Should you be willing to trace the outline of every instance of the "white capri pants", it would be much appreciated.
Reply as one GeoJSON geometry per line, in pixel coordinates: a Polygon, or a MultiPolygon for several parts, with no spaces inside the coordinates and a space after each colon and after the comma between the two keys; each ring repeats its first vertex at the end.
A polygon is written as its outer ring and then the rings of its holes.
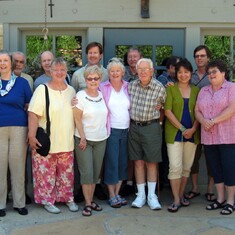
{"type": "Polygon", "coordinates": [[[182,176],[187,177],[189,177],[191,169],[194,159],[196,148],[197,145],[193,143],[189,142],[175,142],[172,144],[167,144],[167,149],[169,160],[169,170],[168,179],[178,179],[182,177],[182,176]]]}

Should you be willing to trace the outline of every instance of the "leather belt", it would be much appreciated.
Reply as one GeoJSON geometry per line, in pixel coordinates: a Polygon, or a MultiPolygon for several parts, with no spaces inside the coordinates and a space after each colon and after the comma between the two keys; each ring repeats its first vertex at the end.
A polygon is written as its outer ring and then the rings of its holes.
{"type": "Polygon", "coordinates": [[[155,119],[148,121],[135,121],[131,119],[131,123],[137,126],[146,126],[151,124],[155,122],[159,122],[159,119],[155,119]]]}

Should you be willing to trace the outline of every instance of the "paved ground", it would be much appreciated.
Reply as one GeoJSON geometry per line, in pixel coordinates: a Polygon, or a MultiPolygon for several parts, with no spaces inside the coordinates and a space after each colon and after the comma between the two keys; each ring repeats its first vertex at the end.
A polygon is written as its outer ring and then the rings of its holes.
{"type": "MultiPolygon", "coordinates": [[[[84,234],[95,235],[107,234],[112,235],[152,234],[159,235],[230,235],[235,234],[235,213],[229,216],[224,216],[220,215],[219,210],[213,211],[209,211],[205,210],[206,202],[203,194],[193,199],[190,207],[182,208],[176,213],[169,213],[166,206],[172,201],[170,189],[164,189],[160,195],[163,208],[161,211],[151,211],[147,205],[140,209],[135,209],[130,207],[133,196],[128,198],[129,202],[127,206],[118,209],[114,209],[109,206],[106,201],[98,201],[103,207],[103,212],[94,212],[91,217],[83,217],[81,214],[82,203],[79,204],[80,208],[79,212],[71,213],[65,205],[59,204],[58,206],[62,211],[62,213],[55,215],[48,213],[40,206],[33,204],[28,206],[29,211],[29,215],[25,216],[21,216],[16,212],[12,210],[12,203],[8,204],[7,213],[6,217],[0,218],[0,235],[76,235],[84,234]]],[[[201,192],[204,192],[201,187],[201,192]]]]}

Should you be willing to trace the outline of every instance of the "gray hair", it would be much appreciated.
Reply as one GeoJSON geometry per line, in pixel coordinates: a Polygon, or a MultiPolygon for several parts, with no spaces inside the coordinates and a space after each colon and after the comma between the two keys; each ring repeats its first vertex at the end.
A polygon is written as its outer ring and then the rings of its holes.
{"type": "Polygon", "coordinates": [[[136,69],[138,69],[138,67],[142,62],[146,62],[149,63],[151,70],[153,67],[153,63],[151,59],[147,58],[142,58],[139,60],[138,61],[136,65],[136,69]]]}
{"type": "Polygon", "coordinates": [[[130,47],[127,52],[127,56],[129,53],[129,52],[133,51],[137,51],[139,54],[141,59],[142,55],[141,51],[137,48],[138,47],[133,46],[134,47],[130,47]]]}
{"type": "Polygon", "coordinates": [[[110,59],[108,64],[107,67],[108,72],[113,68],[111,67],[118,66],[119,66],[124,73],[125,73],[125,67],[119,58],[113,57],[114,58],[110,59]]]}
{"type": "Polygon", "coordinates": [[[12,58],[14,63],[14,55],[20,55],[24,57],[24,64],[26,64],[26,57],[24,53],[20,51],[14,51],[16,52],[12,52],[12,58]]]}
{"type": "Polygon", "coordinates": [[[50,70],[52,70],[52,68],[58,65],[62,65],[63,66],[66,68],[67,71],[68,69],[66,61],[61,57],[57,57],[59,58],[55,58],[52,62],[51,65],[50,70]]]}
{"type": "Polygon", "coordinates": [[[84,75],[85,79],[87,78],[89,74],[98,74],[99,77],[102,78],[102,73],[103,75],[102,69],[97,65],[93,65],[91,66],[87,66],[84,72],[84,75]]]}

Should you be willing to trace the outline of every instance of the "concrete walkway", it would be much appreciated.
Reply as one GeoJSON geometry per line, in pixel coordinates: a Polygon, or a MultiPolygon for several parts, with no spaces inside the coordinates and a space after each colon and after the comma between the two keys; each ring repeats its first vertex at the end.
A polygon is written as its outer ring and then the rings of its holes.
{"type": "MultiPolygon", "coordinates": [[[[0,218],[0,235],[78,235],[82,234],[91,235],[99,235],[103,234],[114,235],[131,235],[133,234],[144,235],[148,234],[163,235],[230,235],[235,234],[235,212],[229,216],[224,216],[220,215],[220,210],[210,211],[204,210],[207,203],[203,195],[194,198],[190,206],[181,208],[177,213],[170,213],[166,210],[168,205],[172,200],[170,189],[164,189],[161,193],[161,201],[163,208],[159,211],[151,211],[147,205],[140,209],[131,208],[130,204],[134,196],[128,198],[129,204],[126,206],[118,209],[114,209],[109,206],[106,201],[97,201],[103,208],[103,212],[93,212],[92,217],[85,217],[81,215],[81,208],[83,208],[83,203],[79,204],[80,208],[79,212],[70,212],[66,206],[62,204],[57,204],[62,212],[56,215],[46,212],[41,206],[33,204],[28,206],[29,212],[28,216],[22,216],[12,210],[12,204],[8,203],[7,216],[0,218]]],[[[202,189],[200,189],[202,194],[202,189]]]]}

